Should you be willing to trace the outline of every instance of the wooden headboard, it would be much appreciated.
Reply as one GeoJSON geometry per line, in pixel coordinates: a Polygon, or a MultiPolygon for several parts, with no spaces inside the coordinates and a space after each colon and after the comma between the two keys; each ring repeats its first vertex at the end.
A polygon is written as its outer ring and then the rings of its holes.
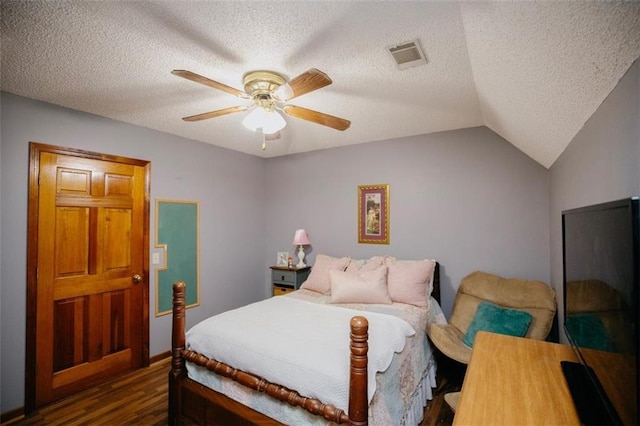
{"type": "Polygon", "coordinates": [[[432,296],[441,306],[440,281],[440,273],[439,268],[440,270],[439,264],[437,261],[435,264],[433,282],[432,296]]]}

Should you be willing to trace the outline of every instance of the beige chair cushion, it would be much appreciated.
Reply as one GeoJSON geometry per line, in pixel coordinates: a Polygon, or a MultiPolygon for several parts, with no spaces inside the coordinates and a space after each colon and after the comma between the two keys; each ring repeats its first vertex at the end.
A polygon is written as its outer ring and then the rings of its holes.
{"type": "Polygon", "coordinates": [[[455,413],[459,400],[461,392],[459,391],[457,392],[453,392],[445,394],[444,398],[446,403],[447,403],[453,412],[455,413]]]}
{"type": "Polygon", "coordinates": [[[462,343],[462,339],[475,315],[478,305],[484,300],[506,308],[522,310],[530,313],[533,318],[525,337],[538,340],[544,340],[551,329],[556,310],[555,290],[543,282],[513,278],[507,279],[489,273],[476,271],[463,278],[455,298],[452,314],[448,325],[431,325],[428,329],[428,335],[437,348],[444,354],[457,361],[465,364],[469,362],[471,350],[462,343]]]}
{"type": "Polygon", "coordinates": [[[462,343],[462,338],[464,334],[459,330],[449,324],[445,325],[439,324],[431,324],[427,331],[429,337],[443,354],[452,359],[464,364],[468,364],[471,356],[471,349],[466,346],[462,343]]]}

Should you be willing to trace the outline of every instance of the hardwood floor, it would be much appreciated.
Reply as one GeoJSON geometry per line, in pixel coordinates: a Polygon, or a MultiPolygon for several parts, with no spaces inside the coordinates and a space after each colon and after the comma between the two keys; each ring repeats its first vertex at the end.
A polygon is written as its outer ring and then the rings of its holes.
{"type": "MultiPolygon", "coordinates": [[[[170,367],[170,357],[153,364],[149,367],[129,374],[113,381],[84,391],[38,410],[26,419],[19,419],[5,424],[8,425],[151,425],[167,425],[167,377],[170,367]]],[[[452,425],[453,414],[443,399],[445,392],[450,390],[451,386],[440,383],[441,392],[427,404],[423,421],[420,426],[452,425]]]]}
{"type": "Polygon", "coordinates": [[[438,387],[432,400],[428,401],[425,410],[423,420],[420,424],[420,426],[434,426],[438,425],[443,426],[452,426],[454,414],[447,404],[444,400],[444,396],[446,393],[460,390],[460,385],[458,384],[450,383],[438,377],[438,387]]]}
{"type": "Polygon", "coordinates": [[[27,418],[7,423],[11,425],[146,425],[166,425],[168,405],[167,400],[167,378],[170,367],[170,358],[165,358],[144,369],[128,374],[113,381],[81,392],[40,409],[27,418]]]}

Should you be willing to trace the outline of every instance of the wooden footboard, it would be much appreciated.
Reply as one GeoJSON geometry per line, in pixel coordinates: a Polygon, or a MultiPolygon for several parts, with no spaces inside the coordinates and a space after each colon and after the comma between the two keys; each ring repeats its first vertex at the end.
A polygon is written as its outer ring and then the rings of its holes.
{"type": "Polygon", "coordinates": [[[368,412],[367,378],[368,324],[366,318],[359,316],[351,318],[351,355],[349,409],[348,416],[344,411],[315,399],[302,396],[297,392],[254,375],[237,369],[189,350],[185,346],[185,283],[178,282],[173,285],[172,359],[169,377],[169,424],[180,424],[185,419],[210,424],[229,424],[233,421],[246,424],[278,424],[278,422],[217,392],[198,384],[187,377],[185,361],[192,362],[218,374],[291,405],[301,407],[313,414],[321,416],[330,422],[354,425],[366,425],[368,412]]]}

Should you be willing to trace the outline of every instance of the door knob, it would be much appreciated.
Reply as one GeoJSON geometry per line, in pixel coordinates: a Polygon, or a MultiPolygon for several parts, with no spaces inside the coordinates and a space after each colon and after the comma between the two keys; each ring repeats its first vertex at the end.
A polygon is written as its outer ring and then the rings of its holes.
{"type": "Polygon", "coordinates": [[[133,275],[132,279],[135,284],[140,283],[142,280],[143,279],[141,275],[137,274],[136,274],[134,275],[133,275]]]}

